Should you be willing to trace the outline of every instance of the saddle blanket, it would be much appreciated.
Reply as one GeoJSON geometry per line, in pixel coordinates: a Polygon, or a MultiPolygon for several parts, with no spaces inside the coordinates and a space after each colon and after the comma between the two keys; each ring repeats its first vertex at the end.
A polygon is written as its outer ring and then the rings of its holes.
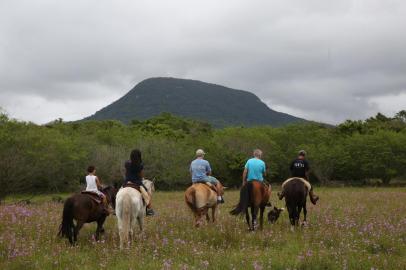
{"type": "Polygon", "coordinates": [[[289,182],[294,179],[298,179],[302,181],[304,183],[308,190],[309,192],[311,189],[311,185],[308,181],[303,178],[297,177],[294,177],[290,178],[283,182],[281,187],[283,191],[285,185],[289,182]]]}

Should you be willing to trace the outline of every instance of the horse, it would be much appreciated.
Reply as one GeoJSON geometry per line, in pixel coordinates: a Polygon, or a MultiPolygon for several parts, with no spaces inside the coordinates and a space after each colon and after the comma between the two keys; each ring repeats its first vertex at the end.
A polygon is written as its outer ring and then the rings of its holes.
{"type": "MultiPolygon", "coordinates": [[[[194,226],[199,227],[202,222],[202,219],[205,215],[208,222],[210,221],[209,213],[209,209],[213,210],[212,211],[212,222],[214,223],[216,220],[217,198],[217,194],[208,184],[202,183],[196,183],[187,188],[184,196],[186,204],[190,208],[194,215],[194,226]]],[[[224,194],[224,188],[220,183],[216,186],[221,189],[219,191],[220,195],[224,194]]]]}
{"type": "Polygon", "coordinates": [[[292,226],[298,225],[301,211],[303,207],[304,218],[303,222],[306,222],[307,211],[306,206],[306,200],[309,190],[309,189],[305,184],[302,179],[298,178],[293,178],[286,182],[283,187],[283,192],[285,197],[285,201],[286,205],[289,215],[290,222],[292,226]]]}
{"type": "MultiPolygon", "coordinates": [[[[143,197],[140,191],[132,187],[122,187],[118,192],[116,197],[116,213],[118,224],[119,235],[120,241],[120,248],[121,250],[126,242],[129,248],[134,238],[134,233],[137,221],[139,226],[140,231],[143,231],[143,220],[146,213],[146,206],[148,203],[146,200],[144,203],[143,197]]],[[[143,182],[144,185],[147,189],[147,191],[150,195],[155,190],[153,181],[148,180],[144,179],[143,182]]]]}
{"type": "MultiPolygon", "coordinates": [[[[65,201],[63,210],[62,219],[58,235],[61,237],[67,237],[71,245],[74,245],[77,240],[77,237],[80,230],[85,223],[97,222],[97,226],[95,239],[99,241],[100,233],[104,233],[103,225],[108,214],[106,212],[102,203],[96,202],[90,195],[79,193],[71,196],[65,201]],[[77,221],[75,227],[73,220],[77,221]]],[[[100,191],[107,197],[107,201],[115,209],[115,200],[117,189],[112,186],[107,186],[100,191]]]]}
{"type": "Polygon", "coordinates": [[[236,215],[245,213],[246,217],[246,221],[248,225],[250,231],[254,231],[257,226],[257,215],[260,210],[260,229],[263,230],[263,217],[264,211],[266,206],[270,206],[269,200],[271,193],[271,186],[263,183],[259,181],[248,181],[241,189],[240,192],[240,198],[239,202],[236,206],[229,214],[236,215]],[[250,217],[249,213],[248,208],[251,208],[252,223],[250,220],[250,217]]]}

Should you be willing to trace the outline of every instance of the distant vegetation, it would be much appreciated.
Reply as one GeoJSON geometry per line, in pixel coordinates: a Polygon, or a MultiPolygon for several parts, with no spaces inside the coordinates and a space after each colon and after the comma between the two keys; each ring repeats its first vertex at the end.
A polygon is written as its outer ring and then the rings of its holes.
{"type": "Polygon", "coordinates": [[[138,84],[125,95],[118,100],[107,106],[85,120],[118,120],[128,124],[134,119],[145,120],[158,115],[163,112],[168,112],[175,115],[208,122],[215,127],[222,127],[240,125],[248,126],[263,125],[281,126],[292,123],[304,122],[305,120],[283,113],[272,110],[255,95],[250,92],[228,88],[223,86],[198,81],[173,78],[151,78],[143,81],[138,84]]]}
{"type": "Polygon", "coordinates": [[[214,129],[207,123],[181,118],[165,113],[145,121],[132,121],[128,126],[118,121],[90,121],[66,123],[60,119],[46,125],[41,125],[13,120],[5,114],[0,114],[0,198],[10,193],[39,192],[56,192],[77,190],[84,179],[86,166],[93,163],[97,168],[97,172],[103,183],[121,182],[123,177],[123,163],[128,157],[131,149],[140,148],[143,152],[146,176],[155,179],[160,190],[183,188],[190,183],[188,169],[196,148],[203,148],[207,153],[206,157],[211,163],[214,174],[228,186],[240,186],[242,167],[254,148],[261,148],[264,152],[264,160],[268,165],[270,182],[280,182],[289,176],[288,165],[299,149],[306,149],[312,168],[312,181],[327,184],[331,181],[351,182],[361,184],[371,179],[387,184],[394,178],[406,176],[406,111],[401,111],[392,118],[380,114],[364,121],[347,121],[335,127],[311,123],[305,124],[295,124],[277,128],[267,126],[247,128],[237,127],[221,129],[214,129]]]}

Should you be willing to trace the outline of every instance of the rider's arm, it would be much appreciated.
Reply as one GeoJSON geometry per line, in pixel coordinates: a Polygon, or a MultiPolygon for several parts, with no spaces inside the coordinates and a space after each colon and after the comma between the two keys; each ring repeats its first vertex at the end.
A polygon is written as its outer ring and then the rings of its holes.
{"type": "Polygon", "coordinates": [[[242,180],[242,184],[245,185],[248,171],[246,167],[243,172],[242,180]]]}
{"type": "Polygon", "coordinates": [[[103,187],[101,186],[99,178],[96,176],[96,180],[95,178],[96,182],[97,188],[100,189],[103,187]]]}
{"type": "Polygon", "coordinates": [[[209,176],[210,176],[212,172],[211,173],[211,168],[209,163],[207,161],[206,170],[206,175],[209,176]]]}
{"type": "Polygon", "coordinates": [[[308,163],[305,159],[305,171],[306,179],[309,180],[310,180],[309,175],[310,168],[308,163]]]}

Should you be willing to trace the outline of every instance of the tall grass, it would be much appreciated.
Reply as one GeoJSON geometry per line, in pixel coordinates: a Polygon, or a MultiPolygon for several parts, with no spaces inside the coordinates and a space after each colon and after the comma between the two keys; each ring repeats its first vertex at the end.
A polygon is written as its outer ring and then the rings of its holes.
{"type": "MultiPolygon", "coordinates": [[[[145,231],[137,236],[132,248],[127,250],[120,250],[115,216],[108,217],[105,226],[106,232],[101,241],[96,242],[93,237],[96,224],[86,224],[80,233],[78,244],[72,248],[65,239],[60,239],[56,236],[61,218],[63,204],[39,198],[29,205],[18,205],[7,203],[0,206],[0,269],[406,269],[406,189],[363,189],[359,188],[323,189],[316,190],[322,199],[317,206],[308,205],[308,225],[292,232],[289,225],[287,213],[283,213],[276,224],[266,224],[264,230],[253,233],[248,232],[244,219],[231,216],[227,213],[238,200],[238,192],[232,191],[226,193],[226,204],[221,206],[216,224],[208,224],[198,229],[193,228],[191,214],[184,203],[182,192],[155,192],[154,197],[154,205],[158,215],[146,219],[145,231]]],[[[279,206],[284,206],[273,194],[272,202],[279,206]]]]}

